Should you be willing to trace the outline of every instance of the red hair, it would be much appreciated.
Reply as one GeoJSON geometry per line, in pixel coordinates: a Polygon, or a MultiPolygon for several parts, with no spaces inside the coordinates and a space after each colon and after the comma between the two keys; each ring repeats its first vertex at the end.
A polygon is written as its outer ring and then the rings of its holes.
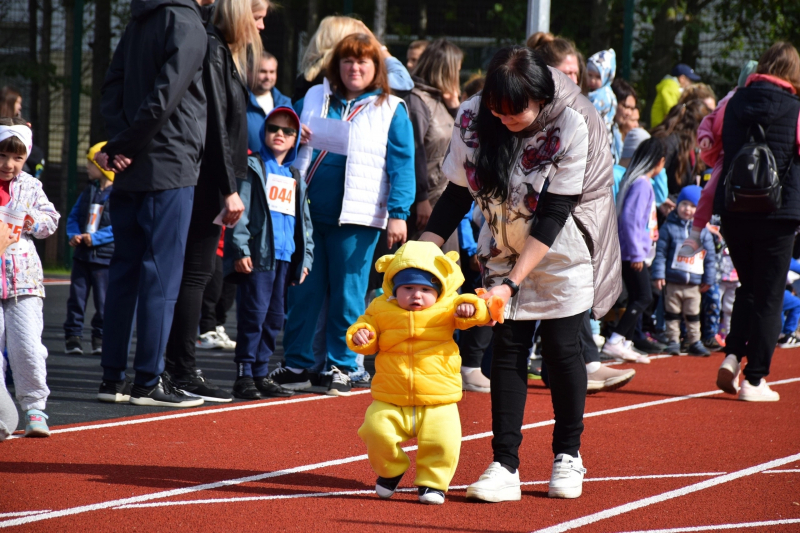
{"type": "Polygon", "coordinates": [[[378,90],[382,91],[377,100],[378,105],[382,104],[390,93],[387,70],[382,59],[380,46],[377,41],[364,33],[356,33],[347,36],[336,45],[326,71],[327,78],[333,91],[341,95],[345,95],[345,87],[341,79],[340,66],[340,60],[350,57],[358,59],[367,58],[373,61],[375,69],[375,75],[373,81],[365,89],[366,93],[378,90]]]}

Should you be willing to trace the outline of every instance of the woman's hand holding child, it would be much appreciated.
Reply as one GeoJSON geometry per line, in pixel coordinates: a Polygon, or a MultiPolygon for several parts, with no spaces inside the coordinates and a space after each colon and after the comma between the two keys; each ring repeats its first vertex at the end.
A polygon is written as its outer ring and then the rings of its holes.
{"type": "Polygon", "coordinates": [[[357,346],[362,346],[369,343],[375,336],[374,332],[371,331],[365,328],[361,328],[352,336],[353,343],[357,346]]]}

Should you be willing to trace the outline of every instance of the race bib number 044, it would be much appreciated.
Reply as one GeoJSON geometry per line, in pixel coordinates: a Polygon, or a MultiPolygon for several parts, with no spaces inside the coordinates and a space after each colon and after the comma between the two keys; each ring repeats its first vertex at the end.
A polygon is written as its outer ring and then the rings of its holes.
{"type": "Polygon", "coordinates": [[[282,213],[291,216],[295,216],[295,195],[296,183],[293,178],[272,174],[268,174],[266,186],[268,206],[270,211],[282,213]]]}

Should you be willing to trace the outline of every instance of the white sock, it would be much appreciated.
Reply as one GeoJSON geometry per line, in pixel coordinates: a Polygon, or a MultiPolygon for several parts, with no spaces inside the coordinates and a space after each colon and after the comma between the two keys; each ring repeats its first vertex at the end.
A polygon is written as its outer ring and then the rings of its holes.
{"type": "Polygon", "coordinates": [[[304,369],[299,369],[287,366],[286,369],[296,374],[300,374],[302,373],[304,369]]]}
{"type": "Polygon", "coordinates": [[[481,369],[477,367],[467,367],[463,366],[462,365],[461,370],[463,374],[467,375],[477,370],[481,369]]]}
{"type": "Polygon", "coordinates": [[[617,344],[625,340],[625,337],[618,334],[618,333],[614,332],[609,339],[610,344],[617,344]]]}
{"type": "Polygon", "coordinates": [[[590,374],[595,372],[599,370],[602,366],[600,362],[596,360],[596,362],[587,363],[586,366],[587,374],[590,374]]]}

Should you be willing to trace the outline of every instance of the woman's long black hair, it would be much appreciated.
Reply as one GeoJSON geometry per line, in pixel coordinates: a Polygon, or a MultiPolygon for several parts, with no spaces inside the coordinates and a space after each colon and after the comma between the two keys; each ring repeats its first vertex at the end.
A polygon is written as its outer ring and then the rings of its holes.
{"type": "Polygon", "coordinates": [[[553,99],[555,91],[553,78],[545,62],[529,48],[520,46],[511,46],[499,50],[492,59],[489,65],[476,122],[476,129],[479,145],[476,150],[475,161],[481,196],[495,198],[505,201],[515,156],[522,140],[504,126],[499,118],[491,114],[492,110],[505,115],[519,114],[528,107],[530,99],[543,100],[547,106],[553,99]]]}

